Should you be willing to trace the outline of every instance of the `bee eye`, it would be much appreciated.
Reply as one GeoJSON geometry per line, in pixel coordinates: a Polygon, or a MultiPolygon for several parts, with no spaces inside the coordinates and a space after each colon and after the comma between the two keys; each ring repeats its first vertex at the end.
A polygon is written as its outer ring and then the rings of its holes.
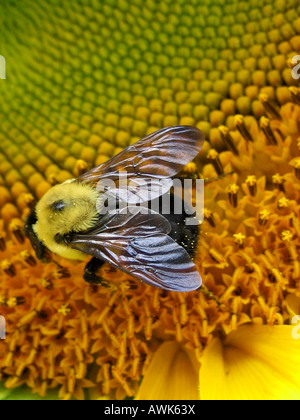
{"type": "Polygon", "coordinates": [[[59,212],[64,210],[66,206],[66,203],[62,200],[60,200],[55,202],[51,205],[51,209],[55,211],[59,211],[59,212]]]}

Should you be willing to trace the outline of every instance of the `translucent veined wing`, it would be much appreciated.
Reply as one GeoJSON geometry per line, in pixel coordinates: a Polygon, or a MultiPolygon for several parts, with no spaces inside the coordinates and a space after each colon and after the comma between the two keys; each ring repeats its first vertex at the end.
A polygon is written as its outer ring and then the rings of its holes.
{"type": "Polygon", "coordinates": [[[97,188],[98,192],[103,192],[107,199],[111,201],[114,208],[116,207],[115,204],[121,201],[127,205],[134,205],[149,202],[169,192],[173,185],[173,180],[169,178],[158,180],[160,179],[142,178],[131,179],[127,187],[119,185],[117,186],[112,185],[107,186],[104,180],[99,181],[97,188]]]}
{"type": "Polygon", "coordinates": [[[195,127],[185,126],[179,126],[162,129],[146,137],[135,144],[129,147],[111,159],[99,166],[84,174],[77,179],[81,182],[87,182],[96,184],[102,179],[110,179],[118,182],[120,172],[127,172],[128,178],[135,178],[139,177],[146,178],[169,178],[173,177],[177,174],[191,161],[198,155],[202,148],[204,141],[204,136],[202,132],[195,127]]]}
{"type": "Polygon", "coordinates": [[[85,233],[74,234],[70,246],[85,253],[108,262],[139,280],[146,283],[166,290],[179,291],[190,291],[198,289],[201,285],[202,281],[195,265],[184,248],[177,244],[168,234],[171,228],[169,222],[160,214],[152,212],[148,214],[136,214],[136,208],[129,208],[127,210],[117,211],[113,214],[108,213],[97,227],[85,233]]]}

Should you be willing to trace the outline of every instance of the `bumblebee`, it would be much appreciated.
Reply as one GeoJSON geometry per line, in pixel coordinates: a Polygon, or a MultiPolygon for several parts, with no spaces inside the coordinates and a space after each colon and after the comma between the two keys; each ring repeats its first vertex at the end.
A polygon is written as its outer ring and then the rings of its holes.
{"type": "MultiPolygon", "coordinates": [[[[181,126],[159,130],[126,149],[108,161],[75,179],[54,187],[47,192],[28,217],[25,226],[25,232],[35,250],[38,259],[45,261],[48,249],[53,253],[68,259],[86,260],[88,254],[93,257],[85,268],[84,279],[89,283],[108,286],[102,278],[96,275],[103,263],[108,263],[142,282],[167,290],[185,292],[198,289],[202,283],[201,277],[193,261],[198,235],[199,226],[190,226],[185,223],[186,213],[175,214],[173,205],[169,215],[164,215],[161,210],[143,212],[132,211],[133,198],[139,197],[140,203],[146,200],[140,185],[142,180],[153,187],[159,180],[171,180],[190,162],[197,156],[203,147],[204,135],[195,127],[181,126]],[[113,194],[119,202],[126,202],[126,208],[120,206],[112,211],[102,212],[108,197],[113,194]],[[126,172],[131,185],[131,190],[125,194],[120,179],[120,172],[126,172]],[[114,182],[115,188],[99,189],[99,183],[109,180],[114,182]]],[[[166,182],[167,187],[163,190],[157,187],[151,194],[151,200],[160,198],[172,187],[166,182]]]]}

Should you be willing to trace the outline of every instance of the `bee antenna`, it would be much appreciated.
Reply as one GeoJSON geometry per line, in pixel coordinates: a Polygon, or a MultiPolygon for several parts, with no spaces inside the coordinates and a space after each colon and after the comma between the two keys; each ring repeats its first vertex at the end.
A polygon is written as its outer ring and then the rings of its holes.
{"type": "Polygon", "coordinates": [[[52,261],[51,262],[55,264],[58,268],[62,269],[63,267],[56,261],[52,259],[52,261]]]}
{"type": "Polygon", "coordinates": [[[212,292],[204,285],[201,285],[203,286],[199,289],[204,293],[204,295],[207,297],[213,300],[217,303],[218,306],[220,306],[222,305],[217,296],[212,292]]]}
{"type": "Polygon", "coordinates": [[[218,177],[204,178],[205,183],[209,183],[208,184],[219,180],[220,179],[224,178],[230,175],[232,175],[236,172],[233,171],[232,172],[224,174],[219,175],[218,177]]]}

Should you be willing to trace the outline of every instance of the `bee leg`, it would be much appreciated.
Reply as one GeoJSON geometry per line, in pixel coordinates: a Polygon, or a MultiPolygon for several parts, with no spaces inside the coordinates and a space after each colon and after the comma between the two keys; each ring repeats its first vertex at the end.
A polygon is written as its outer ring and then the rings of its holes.
{"type": "Polygon", "coordinates": [[[47,249],[43,244],[38,238],[33,228],[33,227],[37,222],[36,212],[34,208],[30,214],[27,219],[25,223],[24,230],[24,232],[26,236],[30,241],[32,246],[35,251],[37,258],[41,261],[45,263],[49,263],[50,261],[48,254],[47,249]]]}
{"type": "Polygon", "coordinates": [[[63,235],[59,234],[56,234],[55,237],[55,241],[59,244],[63,244],[67,246],[72,242],[72,233],[71,233],[63,235]]]}
{"type": "Polygon", "coordinates": [[[84,274],[84,280],[88,283],[98,285],[100,285],[104,287],[110,287],[108,283],[103,279],[100,277],[96,275],[97,271],[106,263],[94,257],[86,266],[84,274]]]}

